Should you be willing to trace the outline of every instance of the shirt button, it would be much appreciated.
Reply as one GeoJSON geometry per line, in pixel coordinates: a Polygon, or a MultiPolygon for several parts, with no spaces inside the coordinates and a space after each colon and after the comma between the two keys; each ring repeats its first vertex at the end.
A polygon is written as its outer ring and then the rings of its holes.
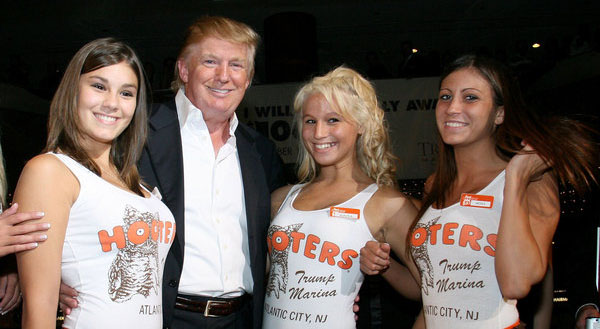
{"type": "Polygon", "coordinates": [[[170,280],[168,284],[170,287],[176,287],[177,285],[177,280],[170,280]]]}

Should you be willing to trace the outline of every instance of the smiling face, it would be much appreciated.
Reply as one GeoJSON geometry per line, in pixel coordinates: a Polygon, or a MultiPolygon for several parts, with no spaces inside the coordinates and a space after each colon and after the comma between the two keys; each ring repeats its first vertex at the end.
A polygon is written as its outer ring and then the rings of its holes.
{"type": "Polygon", "coordinates": [[[317,93],[309,96],[304,103],[302,107],[302,136],[305,147],[318,165],[322,167],[334,165],[342,165],[356,160],[356,143],[358,136],[359,130],[356,124],[343,117],[336,109],[329,104],[324,96],[317,93]]]}
{"type": "Polygon", "coordinates": [[[455,147],[468,145],[484,140],[493,143],[492,135],[497,125],[502,124],[504,112],[503,107],[497,107],[494,103],[493,92],[487,80],[475,69],[470,67],[457,70],[450,74],[442,81],[436,108],[436,120],[438,129],[444,142],[455,147]]]}
{"type": "Polygon", "coordinates": [[[83,138],[82,145],[87,148],[96,145],[106,145],[110,147],[112,141],[124,131],[131,121],[135,111],[137,99],[138,80],[136,75],[128,63],[122,62],[117,64],[104,67],[81,75],[79,81],[79,91],[77,99],[77,109],[79,120],[79,127],[83,138]]]}
{"type": "Polygon", "coordinates": [[[229,120],[232,116],[243,97],[250,83],[248,73],[248,49],[246,45],[231,42],[212,37],[207,37],[198,43],[186,58],[180,59],[177,64],[184,87],[185,94],[192,104],[202,111],[205,121],[210,121],[214,120],[223,122],[229,120]]]}

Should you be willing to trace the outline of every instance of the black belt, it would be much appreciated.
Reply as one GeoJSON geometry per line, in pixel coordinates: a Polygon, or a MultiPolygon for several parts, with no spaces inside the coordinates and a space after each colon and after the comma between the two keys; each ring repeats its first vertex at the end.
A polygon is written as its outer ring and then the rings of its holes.
{"type": "Polygon", "coordinates": [[[205,317],[215,317],[226,316],[236,312],[241,309],[244,305],[251,297],[249,294],[245,294],[236,298],[218,299],[195,300],[178,294],[176,298],[175,307],[179,309],[199,313],[203,313],[205,317]]]}

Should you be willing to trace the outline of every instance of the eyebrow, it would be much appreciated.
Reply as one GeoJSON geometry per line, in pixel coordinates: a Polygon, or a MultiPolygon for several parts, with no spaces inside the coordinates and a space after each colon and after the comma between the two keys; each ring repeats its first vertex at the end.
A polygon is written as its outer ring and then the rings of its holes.
{"type": "MultiPolygon", "coordinates": [[[[101,81],[106,84],[108,84],[108,80],[101,76],[93,75],[88,78],[93,79],[97,79],[101,81]]],[[[135,84],[129,84],[129,83],[121,86],[121,87],[130,88],[135,88],[137,91],[138,86],[135,84]]]]}
{"type": "MultiPolygon", "coordinates": [[[[211,59],[216,59],[220,60],[222,58],[212,53],[204,53],[199,57],[202,59],[210,58],[211,59]]],[[[227,59],[227,61],[232,62],[246,62],[247,60],[246,58],[234,57],[235,58],[227,59]]]]}

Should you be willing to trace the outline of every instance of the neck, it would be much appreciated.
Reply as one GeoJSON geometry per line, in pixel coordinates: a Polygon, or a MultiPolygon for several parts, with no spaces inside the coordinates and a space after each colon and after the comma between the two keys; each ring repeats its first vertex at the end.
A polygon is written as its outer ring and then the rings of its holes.
{"type": "Polygon", "coordinates": [[[318,177],[317,176],[316,181],[325,182],[332,184],[350,181],[360,183],[372,182],[373,180],[366,174],[362,170],[356,158],[354,158],[350,161],[347,161],[337,164],[329,166],[321,167],[318,177]]]}
{"type": "Polygon", "coordinates": [[[230,136],[229,130],[230,126],[230,120],[224,121],[216,121],[205,121],[210,135],[213,146],[215,157],[222,146],[226,143],[230,136]]]}
{"type": "Polygon", "coordinates": [[[454,152],[457,170],[457,175],[456,179],[459,183],[470,180],[473,177],[479,177],[483,174],[487,173],[500,171],[506,167],[506,161],[501,158],[496,152],[495,145],[492,139],[477,144],[464,147],[455,147],[454,152]]]}

